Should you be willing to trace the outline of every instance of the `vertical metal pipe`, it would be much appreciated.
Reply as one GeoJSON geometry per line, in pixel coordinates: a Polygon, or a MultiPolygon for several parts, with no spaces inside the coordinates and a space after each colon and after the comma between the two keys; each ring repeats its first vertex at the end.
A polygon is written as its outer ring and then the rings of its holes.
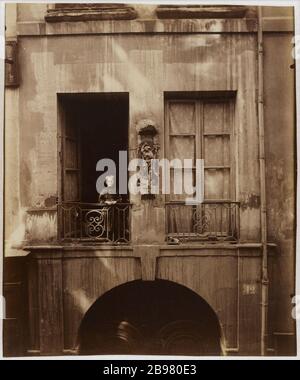
{"type": "Polygon", "coordinates": [[[265,163],[264,127],[264,98],[263,75],[263,38],[262,15],[262,7],[258,5],[258,118],[259,140],[259,153],[260,175],[261,208],[261,233],[262,255],[262,267],[261,290],[261,355],[267,355],[268,329],[268,325],[267,321],[268,317],[268,263],[267,240],[267,233],[266,188],[265,163]]]}

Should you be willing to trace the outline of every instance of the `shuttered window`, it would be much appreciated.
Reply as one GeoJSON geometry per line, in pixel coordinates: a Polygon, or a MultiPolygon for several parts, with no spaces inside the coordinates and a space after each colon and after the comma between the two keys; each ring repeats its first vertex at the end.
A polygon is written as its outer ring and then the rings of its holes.
{"type": "MultiPolygon", "coordinates": [[[[195,169],[195,159],[204,159],[205,173],[204,172],[205,186],[205,200],[230,200],[234,198],[232,157],[233,135],[233,103],[229,100],[212,99],[196,100],[185,100],[168,100],[166,104],[166,154],[168,159],[193,159],[194,171],[195,169]]],[[[174,194],[174,191],[168,198],[169,201],[177,201],[184,200],[188,194],[174,194]]],[[[171,179],[173,178],[174,168],[171,174],[171,179]]],[[[171,184],[171,192],[173,189],[173,181],[171,184]]]]}

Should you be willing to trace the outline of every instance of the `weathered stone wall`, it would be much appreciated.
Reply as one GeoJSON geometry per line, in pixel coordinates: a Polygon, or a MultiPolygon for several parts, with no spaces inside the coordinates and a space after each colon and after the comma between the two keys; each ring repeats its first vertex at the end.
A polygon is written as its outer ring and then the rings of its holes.
{"type": "Polygon", "coordinates": [[[292,300],[295,290],[295,247],[296,225],[295,221],[296,161],[296,142],[295,138],[296,130],[294,92],[295,94],[295,69],[291,67],[294,62],[292,55],[292,33],[266,34],[264,38],[265,51],[264,58],[265,114],[265,130],[267,197],[268,240],[275,243],[277,247],[276,255],[271,259],[270,274],[270,301],[271,305],[270,324],[271,332],[282,333],[277,339],[286,339],[292,341],[291,335],[295,327],[295,322],[291,316],[293,305],[292,300]]]}
{"type": "Polygon", "coordinates": [[[82,319],[94,303],[107,292],[119,285],[136,280],[164,279],[185,286],[201,296],[212,308],[218,317],[224,337],[224,350],[229,354],[260,355],[260,325],[261,321],[260,296],[261,289],[260,280],[260,247],[214,247],[199,249],[192,246],[179,249],[175,247],[158,247],[156,253],[147,246],[141,246],[133,249],[129,247],[116,249],[91,247],[87,248],[78,246],[73,247],[46,249],[34,249],[31,256],[29,285],[30,305],[29,310],[30,336],[29,351],[41,354],[58,354],[76,352],[78,333],[82,319]]]}
{"type": "MultiPolygon", "coordinates": [[[[129,143],[130,157],[137,157],[137,141],[136,124],[142,119],[148,118],[156,121],[159,131],[160,157],[164,157],[164,93],[174,91],[192,92],[197,91],[236,91],[235,114],[235,124],[233,134],[237,157],[235,161],[236,200],[241,201],[241,241],[260,241],[259,210],[260,204],[257,118],[256,109],[256,34],[243,33],[221,34],[224,25],[219,27],[220,33],[210,34],[189,34],[185,24],[181,25],[182,33],[176,35],[167,33],[154,35],[145,33],[104,34],[70,36],[42,35],[38,38],[28,35],[19,36],[19,58],[22,63],[21,82],[18,101],[19,107],[20,174],[20,190],[19,197],[21,207],[31,210],[27,216],[26,240],[38,241],[43,236],[44,241],[55,238],[55,217],[51,208],[55,207],[55,200],[58,195],[58,146],[57,137],[59,133],[57,93],[110,92],[128,92],[130,100],[129,143]]],[[[164,239],[164,199],[160,196],[153,202],[141,201],[139,197],[131,197],[134,204],[133,213],[132,235],[135,243],[162,243],[164,239]],[[146,227],[141,231],[140,225],[146,227]]]]}
{"type": "MultiPolygon", "coordinates": [[[[164,91],[236,91],[235,121],[236,165],[236,195],[241,204],[241,242],[260,242],[260,198],[257,115],[257,59],[256,20],[157,20],[154,16],[154,8],[138,7],[138,20],[45,24],[46,4],[20,4],[7,6],[8,38],[15,38],[17,32],[20,69],[20,87],[6,89],[5,136],[6,153],[5,170],[5,222],[6,256],[20,256],[26,254],[22,247],[30,242],[53,243],[56,239],[56,199],[58,195],[58,144],[59,124],[57,94],[71,92],[129,92],[130,101],[129,146],[132,156],[136,155],[137,143],[136,124],[140,119],[149,118],[155,120],[159,129],[160,157],[164,156],[164,91]]],[[[293,339],[294,325],[290,315],[292,305],[290,296],[294,293],[294,273],[295,245],[294,229],[295,217],[293,208],[295,185],[294,172],[295,158],[294,101],[294,74],[290,66],[291,36],[291,11],[285,8],[265,8],[264,13],[265,77],[265,116],[267,187],[268,239],[279,246],[273,254],[270,267],[270,333],[280,333],[293,339]]],[[[221,269],[219,256],[200,257],[204,250],[198,249],[196,254],[186,253],[187,257],[161,258],[156,276],[181,283],[204,295],[218,309],[220,294],[217,285],[224,288],[230,298],[228,309],[220,310],[220,319],[225,321],[231,348],[235,347],[235,328],[231,324],[238,298],[241,305],[236,318],[240,318],[240,353],[259,352],[260,316],[259,296],[260,288],[260,248],[258,246],[239,261],[229,256],[223,259],[221,269]],[[216,284],[211,294],[202,280],[207,277],[211,279],[218,277],[221,282],[216,284]],[[198,270],[202,277],[190,283],[198,270]],[[250,324],[256,333],[250,335],[250,324]],[[250,316],[255,307],[255,317],[250,316]]],[[[154,201],[141,201],[139,197],[133,197],[132,231],[136,252],[139,244],[162,245],[165,239],[164,222],[164,199],[159,195],[154,201]]],[[[41,283],[59,284],[61,271],[71,278],[76,261],[66,262],[62,270],[59,256],[40,262],[40,272],[36,271],[37,261],[33,262],[29,273],[32,289],[37,288],[37,272],[41,283]],[[58,278],[46,271],[53,262],[58,278]]],[[[122,280],[118,280],[108,272],[94,296],[99,296],[112,286],[142,276],[135,259],[124,259],[122,263],[122,280]]],[[[29,294],[29,303],[40,302],[40,312],[46,312],[48,308],[36,290],[29,294]]],[[[60,303],[65,302],[60,294],[63,288],[54,286],[52,302],[57,296],[60,303]]],[[[40,350],[39,331],[30,344],[33,350],[40,350]]],[[[110,260],[114,261],[113,272],[118,271],[117,258],[107,260],[99,255],[101,267],[110,260]]],[[[59,333],[53,341],[55,353],[58,347],[64,349],[59,333]]],[[[270,339],[270,348],[277,347],[280,354],[280,341],[270,339]]],[[[50,337],[44,333],[44,349],[46,353],[50,337]]],[[[84,280],[84,274],[75,279],[80,289],[84,280]]],[[[46,317],[60,327],[63,320],[52,320],[52,313],[46,317]]],[[[72,332],[80,317],[68,323],[72,332]]],[[[74,333],[66,336],[71,342],[66,348],[72,348],[74,333]]],[[[33,312],[31,323],[40,327],[33,312]]],[[[96,282],[89,285],[87,291],[91,293],[96,282]]],[[[70,318],[70,313],[56,318],[70,318]]]]}

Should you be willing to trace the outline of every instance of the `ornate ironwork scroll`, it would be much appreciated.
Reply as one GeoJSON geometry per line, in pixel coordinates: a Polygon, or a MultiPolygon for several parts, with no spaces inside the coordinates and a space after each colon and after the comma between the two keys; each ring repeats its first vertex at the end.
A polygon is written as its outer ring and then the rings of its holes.
{"type": "Polygon", "coordinates": [[[130,213],[131,205],[126,203],[119,203],[111,205],[102,205],[90,203],[73,203],[64,203],[59,205],[60,237],[61,241],[90,241],[108,243],[121,243],[125,244],[130,242],[130,213]]]}

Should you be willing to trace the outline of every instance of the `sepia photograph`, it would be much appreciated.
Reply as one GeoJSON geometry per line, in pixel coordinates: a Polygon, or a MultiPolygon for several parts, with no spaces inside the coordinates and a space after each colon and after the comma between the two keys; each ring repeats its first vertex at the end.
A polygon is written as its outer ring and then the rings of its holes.
{"type": "Polygon", "coordinates": [[[296,1],[226,1],[89,2],[8,2],[4,3],[3,38],[3,108],[0,112],[3,123],[3,192],[2,319],[2,354],[4,358],[65,357],[118,357],[129,356],[186,358],[297,357],[297,320],[300,316],[300,295],[296,292],[297,182],[297,106],[296,65],[300,57],[299,12],[296,18],[296,1]]]}

